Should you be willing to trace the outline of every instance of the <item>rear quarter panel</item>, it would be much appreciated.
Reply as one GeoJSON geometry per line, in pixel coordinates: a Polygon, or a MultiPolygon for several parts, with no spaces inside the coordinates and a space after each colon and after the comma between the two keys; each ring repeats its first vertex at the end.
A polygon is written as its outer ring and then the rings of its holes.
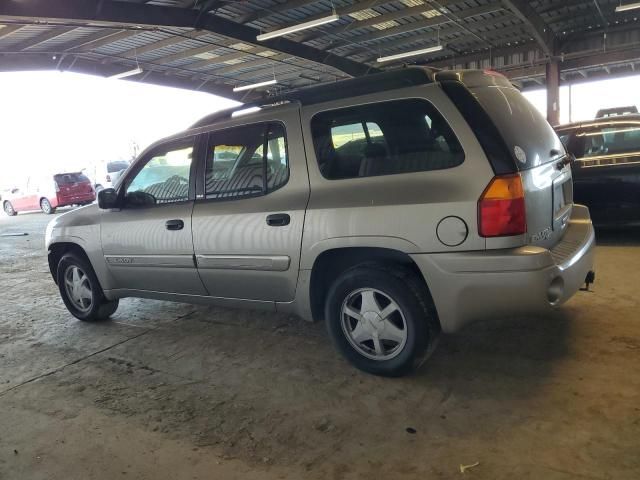
{"type": "Polygon", "coordinates": [[[303,238],[301,269],[310,269],[319,254],[329,249],[351,246],[367,246],[393,248],[407,253],[446,252],[485,249],[485,239],[478,235],[477,218],[477,201],[492,177],[493,172],[475,136],[457,110],[437,84],[391,91],[304,107],[301,112],[301,116],[311,187],[311,194],[305,220],[305,230],[303,238]],[[335,180],[325,179],[320,172],[312,139],[310,123],[313,116],[322,111],[362,104],[419,97],[431,102],[448,122],[459,140],[465,153],[465,160],[461,165],[448,169],[402,174],[335,180]],[[439,241],[436,232],[438,223],[447,216],[456,216],[464,220],[468,229],[467,239],[460,246],[448,247],[439,241]]]}

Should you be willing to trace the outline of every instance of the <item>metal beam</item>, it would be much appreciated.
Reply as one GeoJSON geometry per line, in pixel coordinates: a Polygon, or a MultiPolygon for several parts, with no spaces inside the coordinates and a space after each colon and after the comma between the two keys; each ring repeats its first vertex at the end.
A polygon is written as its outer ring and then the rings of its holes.
{"type": "Polygon", "coordinates": [[[188,41],[204,35],[208,33],[203,31],[195,31],[189,33],[184,36],[174,36],[146,45],[126,51],[120,54],[120,56],[128,58],[133,58],[140,55],[172,45],[188,41]]]}
{"type": "Polygon", "coordinates": [[[23,25],[6,25],[1,29],[0,30],[0,38],[6,37],[10,36],[10,35],[23,27],[23,25]]]}
{"type": "MultiPolygon", "coordinates": [[[[445,24],[451,21],[444,16],[439,16],[419,21],[411,22],[400,26],[378,31],[356,36],[348,41],[338,41],[326,46],[327,50],[331,50],[349,45],[356,45],[370,41],[397,35],[439,25],[445,24]]],[[[504,9],[500,4],[494,4],[462,10],[457,16],[462,19],[469,18],[477,15],[484,14],[504,9]]]]}
{"type": "Polygon", "coordinates": [[[502,0],[503,4],[515,15],[527,25],[531,33],[545,54],[551,57],[555,54],[555,38],[553,33],[549,27],[527,0],[502,0]]]}
{"type": "MultiPolygon", "coordinates": [[[[419,15],[424,12],[435,8],[427,3],[412,7],[404,8],[392,12],[381,14],[377,16],[363,20],[358,20],[354,19],[350,24],[333,27],[325,27],[319,32],[310,32],[303,33],[295,37],[296,40],[306,42],[328,35],[342,33],[347,31],[371,26],[380,23],[410,16],[419,15]]],[[[351,13],[370,8],[384,2],[379,2],[363,1],[356,4],[358,8],[351,6],[339,8],[335,11],[342,16],[347,16],[351,13]]],[[[443,8],[460,0],[440,0],[439,3],[443,8]]],[[[277,28],[284,28],[295,24],[290,24],[277,28]]],[[[327,16],[324,13],[316,17],[327,16]]],[[[313,16],[308,19],[312,20],[313,16]]]]}
{"type": "Polygon", "coordinates": [[[107,35],[96,35],[96,37],[90,40],[77,43],[74,42],[73,46],[68,47],[65,51],[68,52],[72,52],[76,53],[89,51],[111,43],[131,37],[141,32],[133,30],[119,30],[121,31],[111,32],[107,35]]]}
{"type": "MultiPolygon", "coordinates": [[[[198,20],[199,14],[197,10],[132,3],[109,0],[59,0],[53,3],[49,0],[34,0],[27,2],[0,2],[0,17],[67,19],[84,21],[140,25],[166,26],[192,28],[198,20]]],[[[335,55],[283,38],[279,38],[259,43],[274,50],[335,68],[353,76],[365,75],[371,68],[348,59],[335,55]]],[[[257,45],[258,30],[215,15],[208,14],[199,20],[202,29],[240,41],[257,45]]]]}
{"type": "Polygon", "coordinates": [[[302,7],[309,4],[314,3],[315,0],[294,0],[292,1],[287,1],[280,5],[270,7],[267,9],[259,9],[240,17],[237,21],[242,24],[250,23],[261,18],[284,12],[290,10],[302,7]]]}
{"type": "Polygon", "coordinates": [[[50,30],[42,33],[33,37],[20,42],[12,47],[12,49],[17,51],[26,50],[30,48],[35,47],[41,44],[65,34],[77,28],[73,27],[55,27],[50,30]]]}
{"type": "MultiPolygon", "coordinates": [[[[0,71],[6,72],[13,71],[52,70],[58,68],[64,71],[69,71],[105,77],[122,71],[122,65],[105,64],[100,61],[73,56],[69,56],[65,62],[58,67],[58,61],[52,60],[51,54],[35,53],[30,53],[26,55],[5,55],[0,63],[0,71]]],[[[146,71],[143,80],[138,80],[134,77],[125,81],[134,81],[201,91],[229,98],[239,98],[232,91],[232,86],[214,82],[213,78],[203,86],[203,76],[191,76],[173,75],[162,72],[146,71]]]]}

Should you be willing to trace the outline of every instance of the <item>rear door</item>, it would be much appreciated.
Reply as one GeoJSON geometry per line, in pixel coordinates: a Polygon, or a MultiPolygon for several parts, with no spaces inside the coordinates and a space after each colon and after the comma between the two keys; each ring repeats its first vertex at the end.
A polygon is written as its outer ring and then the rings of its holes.
{"type": "Polygon", "coordinates": [[[210,133],[204,166],[199,175],[202,190],[195,204],[193,215],[193,238],[198,270],[209,295],[221,298],[255,301],[292,301],[295,295],[299,266],[304,216],[309,194],[309,181],[297,107],[278,112],[278,116],[254,123],[236,126],[210,133]]]}
{"type": "Polygon", "coordinates": [[[576,202],[585,204],[590,208],[594,222],[600,224],[622,224],[640,222],[640,120],[615,121],[586,126],[575,131],[569,139],[568,147],[576,157],[573,171],[576,202]]]}
{"type": "Polygon", "coordinates": [[[562,237],[570,219],[573,197],[571,170],[569,164],[564,162],[566,152],[558,136],[543,116],[504,77],[486,73],[482,78],[471,79],[468,86],[496,126],[515,162],[516,169],[520,173],[525,191],[525,202],[527,226],[527,242],[547,248],[555,245],[562,237]]]}

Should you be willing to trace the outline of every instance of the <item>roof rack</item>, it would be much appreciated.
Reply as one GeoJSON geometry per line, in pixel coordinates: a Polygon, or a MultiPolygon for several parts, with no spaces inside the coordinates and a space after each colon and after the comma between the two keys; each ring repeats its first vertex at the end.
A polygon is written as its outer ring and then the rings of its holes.
{"type": "Polygon", "coordinates": [[[288,91],[273,97],[265,98],[261,100],[226,109],[206,116],[191,126],[191,128],[198,128],[231,118],[234,113],[254,107],[264,108],[276,106],[296,101],[303,105],[310,105],[335,100],[401,88],[426,84],[434,82],[433,76],[437,69],[425,67],[407,67],[399,69],[364,76],[297,90],[288,91]]]}

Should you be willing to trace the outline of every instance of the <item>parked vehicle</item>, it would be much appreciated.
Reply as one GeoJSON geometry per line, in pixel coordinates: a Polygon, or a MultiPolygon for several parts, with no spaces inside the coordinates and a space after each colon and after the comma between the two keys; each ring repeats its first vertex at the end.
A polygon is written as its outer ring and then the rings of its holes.
{"type": "Polygon", "coordinates": [[[46,242],[51,272],[69,311],[82,321],[106,318],[116,310],[120,298],[132,296],[296,313],[307,320],[325,320],[335,345],[349,361],[362,370],[380,375],[401,375],[421,364],[432,350],[439,332],[454,332],[473,320],[546,312],[570,298],[584,283],[593,281],[594,235],[587,207],[573,204],[570,169],[564,148],[552,128],[502,75],[484,71],[436,71],[420,68],[407,68],[292,93],[289,101],[249,114],[236,109],[211,115],[184,132],[153,144],[137,159],[116,188],[100,191],[98,204],[57,217],[47,228],[46,242]]]}
{"type": "Polygon", "coordinates": [[[625,226],[640,225],[640,115],[623,115],[625,116],[608,117],[556,127],[558,134],[569,151],[575,156],[576,160],[573,164],[574,194],[575,200],[589,207],[595,224],[601,226],[625,226]]]}
{"type": "Polygon", "coordinates": [[[53,214],[58,207],[73,205],[86,205],[95,201],[96,195],[89,179],[81,173],[73,172],[38,177],[34,176],[27,178],[24,186],[12,188],[3,198],[3,209],[8,216],[15,216],[20,211],[42,210],[46,214],[53,214]]]}
{"type": "Polygon", "coordinates": [[[596,114],[596,118],[601,118],[615,116],[630,114],[638,114],[638,110],[636,106],[626,106],[622,107],[618,107],[608,108],[598,110],[596,114]]]}
{"type": "Polygon", "coordinates": [[[114,161],[100,163],[88,170],[88,176],[93,178],[95,190],[98,192],[103,189],[108,188],[112,188],[115,184],[120,174],[129,167],[130,163],[124,160],[120,160],[114,161]]]}

